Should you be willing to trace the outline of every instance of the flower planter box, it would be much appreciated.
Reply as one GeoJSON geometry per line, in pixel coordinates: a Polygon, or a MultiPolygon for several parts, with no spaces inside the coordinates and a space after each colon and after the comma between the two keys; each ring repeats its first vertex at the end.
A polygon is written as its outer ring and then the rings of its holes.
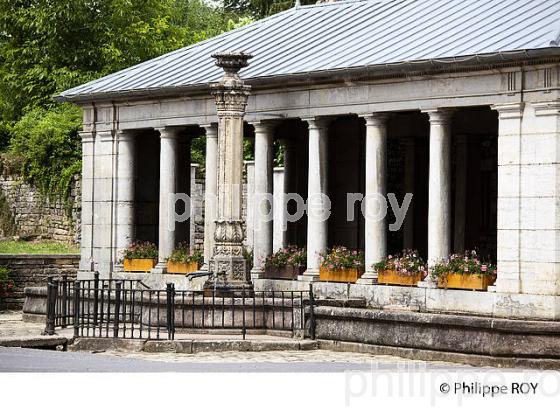
{"type": "Polygon", "coordinates": [[[185,263],[168,261],[167,264],[167,273],[174,274],[185,274],[198,271],[199,267],[198,263],[196,262],[185,263]]]}
{"type": "Polygon", "coordinates": [[[362,270],[356,268],[348,269],[332,270],[325,268],[321,267],[319,277],[320,281],[334,282],[347,283],[356,283],[358,279],[362,276],[363,272],[362,270]]]}
{"type": "Polygon", "coordinates": [[[387,270],[383,271],[378,271],[378,283],[381,284],[391,285],[410,286],[417,286],[417,283],[422,280],[422,273],[419,272],[413,275],[399,275],[396,271],[392,270],[387,270]]]}
{"type": "Polygon", "coordinates": [[[274,267],[266,267],[263,276],[264,279],[275,279],[296,280],[298,276],[303,274],[306,268],[302,267],[290,266],[288,265],[280,268],[274,267]]]}
{"type": "Polygon", "coordinates": [[[150,272],[151,269],[155,267],[157,262],[156,259],[124,259],[124,272],[150,272]]]}
{"type": "Polygon", "coordinates": [[[438,281],[438,287],[441,288],[458,289],[487,291],[488,286],[492,285],[495,281],[496,277],[492,275],[463,274],[458,273],[449,273],[443,277],[440,277],[438,281]]]}

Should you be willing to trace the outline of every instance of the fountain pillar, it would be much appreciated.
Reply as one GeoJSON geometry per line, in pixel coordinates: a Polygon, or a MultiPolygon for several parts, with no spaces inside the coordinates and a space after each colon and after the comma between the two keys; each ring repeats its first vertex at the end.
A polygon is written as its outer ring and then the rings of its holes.
{"type": "Polygon", "coordinates": [[[205,287],[217,289],[230,290],[252,287],[249,280],[249,274],[243,252],[244,226],[242,215],[242,188],[243,158],[243,130],[245,110],[250,90],[250,86],[244,84],[238,73],[240,69],[248,66],[248,60],[253,56],[243,53],[220,53],[212,56],[216,61],[216,65],[224,69],[224,75],[220,81],[212,86],[212,93],[215,98],[218,120],[218,163],[217,190],[218,198],[217,217],[215,225],[215,242],[213,255],[210,261],[210,270],[214,274],[205,287]]]}

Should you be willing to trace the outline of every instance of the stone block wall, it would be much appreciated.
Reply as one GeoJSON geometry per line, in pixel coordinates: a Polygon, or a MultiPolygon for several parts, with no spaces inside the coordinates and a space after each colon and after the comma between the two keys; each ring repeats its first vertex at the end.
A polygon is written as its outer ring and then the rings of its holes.
{"type": "Polygon", "coordinates": [[[69,278],[75,278],[78,270],[80,255],[14,255],[4,254],[0,256],[0,266],[6,266],[11,271],[10,276],[14,281],[15,285],[13,294],[10,298],[6,298],[0,305],[0,309],[21,309],[25,300],[24,291],[26,287],[46,286],[48,276],[68,275],[69,278]]]}
{"type": "Polygon", "coordinates": [[[33,236],[40,236],[44,239],[50,239],[63,242],[79,243],[80,237],[81,192],[80,179],[76,179],[73,184],[68,204],[63,201],[50,201],[42,197],[37,188],[25,182],[21,176],[17,175],[1,174],[0,179],[0,194],[2,201],[4,216],[4,222],[0,228],[0,237],[18,236],[22,237],[33,236]]]}

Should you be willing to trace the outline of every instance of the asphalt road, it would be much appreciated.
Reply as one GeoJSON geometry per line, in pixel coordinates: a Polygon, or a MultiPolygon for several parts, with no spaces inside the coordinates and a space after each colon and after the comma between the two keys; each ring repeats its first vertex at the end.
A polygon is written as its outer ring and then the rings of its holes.
{"type": "MultiPolygon", "coordinates": [[[[224,373],[231,372],[332,372],[357,371],[371,371],[371,362],[356,363],[339,361],[328,361],[260,362],[199,362],[193,361],[177,362],[150,360],[140,358],[118,357],[106,355],[77,352],[64,352],[19,348],[0,348],[0,372],[220,372],[224,373]]],[[[430,364],[425,367],[430,370],[448,370],[455,371],[461,368],[460,366],[441,364],[430,364]]],[[[384,361],[376,363],[376,369],[398,370],[399,362],[384,361]]]]}

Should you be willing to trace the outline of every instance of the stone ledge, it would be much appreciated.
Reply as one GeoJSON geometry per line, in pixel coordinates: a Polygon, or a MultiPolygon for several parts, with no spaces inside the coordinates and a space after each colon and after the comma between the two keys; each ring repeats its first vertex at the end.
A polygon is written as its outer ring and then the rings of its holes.
{"type": "Polygon", "coordinates": [[[377,310],[327,307],[317,307],[315,311],[316,325],[316,338],[321,339],[361,343],[386,346],[500,357],[547,359],[560,360],[560,327],[558,322],[530,322],[519,320],[495,319],[482,317],[403,312],[390,312],[377,310]]]}
{"type": "Polygon", "coordinates": [[[413,360],[430,361],[438,361],[462,364],[478,367],[519,368],[546,370],[560,370],[560,360],[554,359],[540,359],[505,357],[499,357],[451,352],[447,352],[388,346],[359,343],[318,339],[318,343],[319,349],[331,350],[340,352],[363,353],[377,355],[384,355],[395,356],[413,360]]]}
{"type": "Polygon", "coordinates": [[[0,260],[5,259],[61,259],[65,259],[80,260],[80,254],[0,254],[0,260]]]}

